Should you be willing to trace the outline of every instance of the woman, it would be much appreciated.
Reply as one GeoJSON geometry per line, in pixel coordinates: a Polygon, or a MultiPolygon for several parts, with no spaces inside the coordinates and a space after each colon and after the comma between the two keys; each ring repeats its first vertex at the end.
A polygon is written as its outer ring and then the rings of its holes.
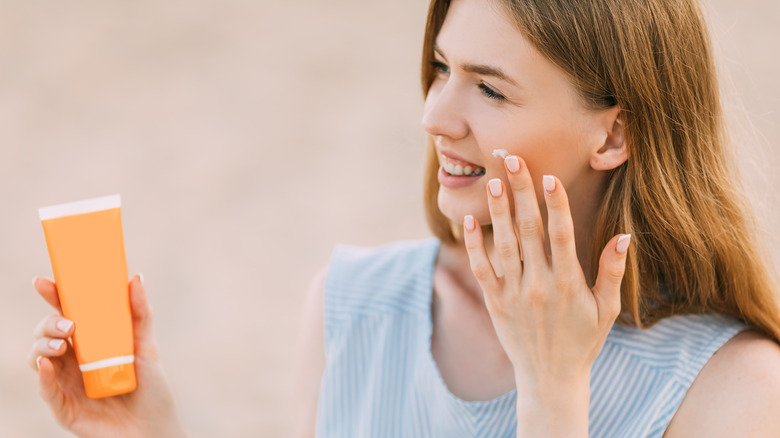
{"type": "Polygon", "coordinates": [[[698,5],[692,0],[613,1],[433,0],[429,14],[423,52],[424,127],[430,135],[426,191],[429,222],[438,240],[400,243],[372,250],[339,249],[312,290],[309,310],[308,377],[302,392],[307,408],[306,436],[316,429],[323,436],[631,436],[780,436],[780,347],[780,318],[773,298],[777,292],[760,257],[726,161],[718,94],[708,38],[698,5]],[[509,152],[505,159],[493,157],[499,149],[509,152]]]}
{"type": "MultiPolygon", "coordinates": [[[[780,346],[780,319],[774,298],[777,291],[761,259],[725,155],[720,105],[706,30],[695,0],[601,1],[432,0],[423,52],[424,127],[430,135],[426,193],[429,221],[437,239],[398,243],[374,249],[339,248],[313,283],[305,311],[300,396],[302,435],[345,436],[729,436],[780,436],[780,346]]],[[[69,335],[61,316],[43,320],[30,358],[37,358],[42,392],[62,424],[81,435],[120,429],[169,436],[181,432],[156,353],[142,284],[134,278],[130,287],[136,326],[139,390],[126,397],[96,401],[83,399],[71,349],[49,344],[69,335]]],[[[36,288],[56,307],[56,290],[51,282],[37,279],[36,288]]]]}

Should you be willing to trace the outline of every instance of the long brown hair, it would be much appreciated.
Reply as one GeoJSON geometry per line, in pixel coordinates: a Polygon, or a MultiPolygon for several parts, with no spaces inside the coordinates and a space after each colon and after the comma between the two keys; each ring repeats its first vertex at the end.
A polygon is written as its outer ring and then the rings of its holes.
{"type": "MultiPolygon", "coordinates": [[[[730,315],[758,327],[776,340],[780,339],[780,313],[776,302],[777,285],[756,234],[755,221],[745,199],[728,146],[709,34],[697,0],[495,0],[531,44],[570,78],[586,107],[597,110],[620,105],[625,123],[626,140],[630,157],[627,162],[610,172],[594,232],[593,270],[590,274],[595,278],[600,252],[611,237],[619,233],[631,233],[633,238],[622,286],[622,313],[617,322],[646,327],[667,316],[695,313],[718,313],[730,315]]],[[[425,186],[426,213],[432,232],[445,243],[460,242],[459,232],[437,207],[438,165],[433,146],[429,141],[425,186]]],[[[449,8],[450,0],[431,0],[422,55],[422,86],[425,95],[433,80],[433,45],[449,8]]]]}

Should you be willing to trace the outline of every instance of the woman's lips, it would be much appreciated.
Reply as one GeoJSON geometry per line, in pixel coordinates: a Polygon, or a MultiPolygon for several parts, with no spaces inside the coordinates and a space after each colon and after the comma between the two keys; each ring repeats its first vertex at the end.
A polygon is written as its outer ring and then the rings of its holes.
{"type": "Polygon", "coordinates": [[[438,175],[438,180],[441,186],[453,189],[469,186],[485,175],[486,169],[473,163],[453,157],[451,154],[440,153],[439,158],[441,166],[438,175]]]}

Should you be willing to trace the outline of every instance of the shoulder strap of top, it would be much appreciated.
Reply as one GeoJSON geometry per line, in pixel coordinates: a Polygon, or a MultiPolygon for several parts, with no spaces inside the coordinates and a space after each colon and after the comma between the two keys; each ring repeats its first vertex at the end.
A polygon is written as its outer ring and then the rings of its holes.
{"type": "Polygon", "coordinates": [[[345,319],[349,319],[362,315],[393,312],[430,312],[430,299],[432,284],[433,263],[438,252],[439,242],[436,238],[416,241],[403,241],[372,248],[345,246],[337,246],[332,255],[325,287],[325,317],[326,327],[345,319]]]}
{"type": "Polygon", "coordinates": [[[636,328],[616,325],[610,337],[612,342],[622,345],[641,361],[655,369],[673,376],[686,388],[691,384],[707,361],[723,344],[740,331],[748,327],[744,323],[728,316],[713,314],[692,314],[669,317],[661,320],[652,327],[642,330],[636,328]]]}

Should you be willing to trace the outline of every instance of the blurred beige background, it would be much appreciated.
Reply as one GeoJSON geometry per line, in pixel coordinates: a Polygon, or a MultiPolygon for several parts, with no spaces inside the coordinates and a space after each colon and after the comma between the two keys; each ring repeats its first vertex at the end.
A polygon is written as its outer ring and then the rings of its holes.
{"type": "MultiPolygon", "coordinates": [[[[427,236],[420,200],[423,150],[418,67],[426,4],[421,0],[357,1],[138,0],[130,2],[0,0],[0,363],[0,437],[64,437],[37,393],[36,375],[25,363],[35,324],[51,311],[29,285],[33,275],[52,275],[37,211],[40,206],[121,192],[126,248],[130,272],[143,272],[156,317],[156,330],[183,420],[193,436],[285,436],[297,417],[290,396],[294,378],[291,365],[298,329],[300,308],[310,276],[324,263],[336,242],[371,245],[399,239],[427,236]]],[[[780,3],[770,0],[707,0],[723,73],[725,95],[752,196],[761,208],[765,230],[778,230],[780,143],[780,62],[778,58],[780,3]]],[[[777,239],[769,244],[778,253],[777,239]]]]}

